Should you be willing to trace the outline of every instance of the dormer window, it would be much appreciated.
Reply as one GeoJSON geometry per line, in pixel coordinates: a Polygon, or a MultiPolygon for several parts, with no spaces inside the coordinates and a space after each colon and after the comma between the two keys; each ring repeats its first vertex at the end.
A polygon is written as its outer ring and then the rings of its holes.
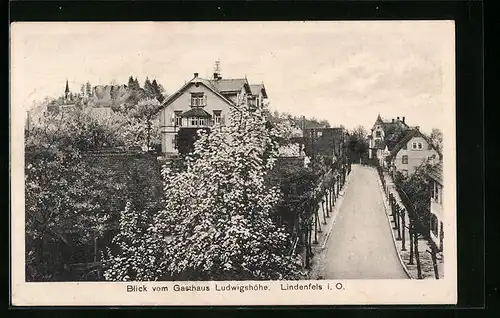
{"type": "Polygon", "coordinates": [[[376,137],[381,137],[381,132],[379,131],[376,132],[376,137]]]}
{"type": "Polygon", "coordinates": [[[205,97],[204,93],[191,93],[190,106],[193,107],[202,107],[206,106],[206,95],[205,97]]]}

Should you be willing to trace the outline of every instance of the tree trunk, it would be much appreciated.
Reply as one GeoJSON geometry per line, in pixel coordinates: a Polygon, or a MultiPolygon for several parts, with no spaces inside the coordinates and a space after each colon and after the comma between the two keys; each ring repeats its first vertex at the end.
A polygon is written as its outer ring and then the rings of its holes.
{"type": "Polygon", "coordinates": [[[329,188],[330,194],[330,203],[331,211],[333,211],[333,208],[335,204],[335,198],[333,194],[334,194],[334,185],[333,185],[329,188]]]}
{"type": "Polygon", "coordinates": [[[410,219],[409,229],[410,243],[409,241],[410,249],[409,261],[408,264],[410,265],[414,265],[414,229],[413,229],[414,227],[412,219],[410,219]]]}
{"type": "Polygon", "coordinates": [[[439,279],[439,276],[438,267],[436,255],[438,251],[437,250],[436,245],[435,247],[434,243],[431,243],[431,258],[432,260],[435,277],[437,279],[439,279]]]}
{"type": "Polygon", "coordinates": [[[422,279],[422,275],[420,258],[418,246],[418,233],[415,229],[414,234],[414,242],[415,254],[417,269],[417,277],[418,279],[422,279]]]}
{"type": "Polygon", "coordinates": [[[305,268],[309,268],[309,266],[310,260],[308,243],[309,237],[307,220],[302,220],[302,234],[301,234],[303,250],[304,258],[304,266],[305,268]]]}
{"type": "Polygon", "coordinates": [[[318,244],[318,235],[317,235],[320,230],[319,227],[319,218],[318,213],[316,208],[313,216],[314,218],[314,244],[318,244]]]}
{"type": "MultiPolygon", "coordinates": [[[[326,225],[326,214],[329,212],[325,210],[325,201],[321,201],[321,208],[323,211],[323,224],[326,225]]],[[[326,204],[328,207],[328,194],[326,197],[326,204]]]]}
{"type": "Polygon", "coordinates": [[[402,209],[401,210],[401,218],[402,222],[401,226],[402,236],[402,246],[401,251],[406,251],[405,242],[406,223],[405,220],[405,212],[404,208],[402,209]]]}

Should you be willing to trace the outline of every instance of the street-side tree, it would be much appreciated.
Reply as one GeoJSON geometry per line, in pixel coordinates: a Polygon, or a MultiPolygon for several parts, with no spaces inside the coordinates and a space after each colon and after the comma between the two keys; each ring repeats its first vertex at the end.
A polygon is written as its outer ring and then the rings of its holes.
{"type": "Polygon", "coordinates": [[[291,240],[285,231],[273,222],[271,214],[280,197],[278,189],[268,186],[264,178],[275,162],[277,147],[272,140],[274,135],[280,135],[276,130],[266,128],[262,109],[252,110],[243,105],[231,111],[231,119],[227,127],[215,127],[208,133],[201,132],[191,156],[187,156],[186,170],[176,173],[165,168],[164,206],[156,215],[148,230],[149,235],[138,239],[131,229],[125,237],[117,237],[116,243],[126,251],[133,249],[133,253],[118,254],[109,258],[110,269],[106,273],[108,280],[127,280],[174,279],[191,280],[292,279],[298,277],[299,266],[290,254],[291,240]],[[142,268],[150,269],[146,272],[135,269],[125,274],[114,269],[130,259],[139,260],[142,268]],[[145,246],[152,246],[153,250],[144,252],[145,246]],[[156,256],[155,251],[162,252],[156,256]]]}
{"type": "Polygon", "coordinates": [[[366,129],[362,126],[356,126],[353,130],[349,132],[348,143],[348,149],[350,153],[349,157],[350,157],[357,161],[359,158],[363,158],[367,156],[368,147],[367,134],[366,129]]]}

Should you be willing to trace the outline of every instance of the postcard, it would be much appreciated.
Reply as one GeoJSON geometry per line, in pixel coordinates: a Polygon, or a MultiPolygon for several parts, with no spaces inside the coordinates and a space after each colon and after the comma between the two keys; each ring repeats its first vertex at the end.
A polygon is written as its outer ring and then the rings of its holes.
{"type": "Polygon", "coordinates": [[[453,21],[395,21],[102,22],[18,22],[11,24],[11,251],[12,303],[16,306],[110,306],[137,305],[193,306],[457,304],[455,76],[455,30],[453,21]]]}

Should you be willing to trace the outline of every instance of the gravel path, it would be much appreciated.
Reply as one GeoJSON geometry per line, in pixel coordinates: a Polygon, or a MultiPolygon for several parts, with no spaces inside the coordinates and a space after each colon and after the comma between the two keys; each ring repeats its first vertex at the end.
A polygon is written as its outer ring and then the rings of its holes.
{"type": "Polygon", "coordinates": [[[320,254],[314,267],[315,276],[320,276],[324,279],[408,279],[399,261],[384,208],[381,191],[377,182],[378,175],[375,169],[363,166],[357,166],[352,172],[351,180],[346,190],[340,210],[325,248],[320,254]]]}

